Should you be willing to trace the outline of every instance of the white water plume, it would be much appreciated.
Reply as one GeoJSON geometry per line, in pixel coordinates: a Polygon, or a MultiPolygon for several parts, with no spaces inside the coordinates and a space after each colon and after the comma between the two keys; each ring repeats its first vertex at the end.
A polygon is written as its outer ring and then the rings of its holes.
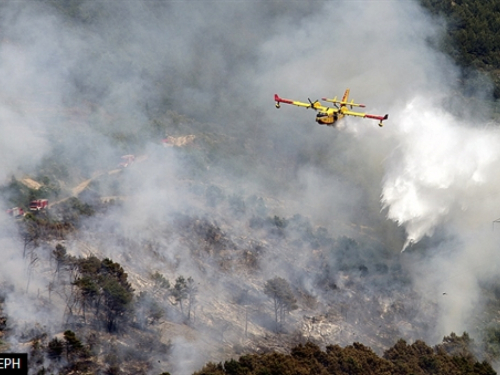
{"type": "Polygon", "coordinates": [[[407,239],[403,249],[427,236],[432,235],[437,226],[456,219],[469,217],[468,224],[473,225],[476,220],[469,220],[471,215],[479,219],[477,224],[490,222],[495,217],[494,207],[487,204],[481,204],[485,198],[498,200],[498,194],[494,191],[499,182],[494,172],[499,167],[500,153],[498,146],[500,139],[499,131],[485,126],[473,127],[426,99],[418,97],[409,103],[401,114],[397,128],[399,144],[387,161],[387,168],[383,183],[382,202],[387,211],[387,216],[404,227],[407,233],[407,239]]]}
{"type": "MultiPolygon", "coordinates": [[[[212,142],[214,156],[233,160],[238,176],[209,166],[200,145],[186,151],[186,161],[159,146],[161,134],[147,147],[126,149],[126,153],[147,154],[149,159],[119,173],[108,174],[110,195],[126,195],[122,208],[92,219],[111,239],[98,250],[145,280],[151,270],[158,270],[172,280],[179,275],[193,276],[205,298],[233,304],[226,295],[237,292],[241,274],[225,277],[190,258],[189,245],[176,238],[169,214],[183,212],[196,224],[204,217],[203,196],[190,192],[221,181],[228,193],[262,191],[259,196],[272,197],[266,186],[275,180],[284,206],[281,216],[306,215],[340,236],[365,230],[377,243],[377,248],[341,255],[374,268],[398,262],[382,257],[401,247],[400,237],[379,224],[386,219],[379,212],[379,195],[388,218],[406,229],[407,239],[404,248],[443,227],[450,233],[464,235],[433,249],[431,258],[410,266],[412,285],[423,297],[440,306],[440,316],[423,311],[441,326],[427,329],[442,335],[467,328],[479,300],[478,276],[493,278],[494,270],[486,268],[497,263],[494,235],[485,236],[483,227],[500,216],[499,184],[496,176],[500,155],[498,131],[453,115],[443,107],[432,90],[440,90],[440,98],[453,96],[451,87],[458,79],[457,68],[428,42],[439,39],[441,29],[415,2],[292,2],[283,7],[281,2],[126,2],[82,1],[82,7],[95,14],[88,24],[74,24],[48,6],[25,13],[20,3],[10,2],[3,25],[12,42],[3,44],[1,51],[3,72],[0,76],[6,96],[0,105],[3,162],[0,179],[5,182],[16,171],[26,169],[35,174],[38,160],[59,146],[62,151],[54,154],[71,169],[92,172],[116,167],[113,157],[125,153],[116,141],[142,137],[147,125],[170,121],[165,110],[174,110],[182,117],[195,119],[204,125],[170,124],[165,128],[177,134],[193,134],[212,142]],[[348,118],[337,128],[321,127],[314,123],[314,112],[288,106],[277,113],[271,96],[275,93],[298,100],[340,95],[349,86],[353,99],[368,104],[367,113],[391,115],[381,130],[373,120],[348,118]],[[66,108],[82,106],[90,115],[76,117],[78,121],[65,121],[66,108]],[[198,173],[188,182],[175,174],[187,163],[198,173]],[[141,240],[152,248],[150,257],[145,255],[141,240]],[[54,122],[48,113],[58,113],[62,120],[54,122]],[[233,152],[215,151],[220,144],[233,152]],[[130,240],[130,252],[122,238],[130,240]]],[[[314,278],[321,269],[306,262],[318,254],[296,245],[259,247],[268,254],[267,270],[247,284],[256,291],[277,272],[300,283],[312,296],[321,296],[322,290],[314,290],[314,278]]],[[[51,301],[57,314],[47,314],[36,303],[35,292],[49,296],[48,279],[34,273],[28,294],[9,294],[4,307],[10,319],[54,324],[54,332],[60,331],[64,308],[51,301]]],[[[177,373],[192,373],[210,358],[211,350],[172,332],[172,366],[177,373]]],[[[3,279],[23,291],[26,285],[21,245],[4,243],[3,279]]],[[[214,216],[228,235],[247,228],[248,218],[232,221],[233,214],[221,208],[214,216]]],[[[387,271],[376,295],[398,288],[387,271]]],[[[198,332],[201,342],[220,342],[220,332],[198,332]]],[[[405,339],[423,338],[428,332],[407,333],[405,339]]],[[[10,235],[16,230],[12,224],[6,232],[10,235]]]]}

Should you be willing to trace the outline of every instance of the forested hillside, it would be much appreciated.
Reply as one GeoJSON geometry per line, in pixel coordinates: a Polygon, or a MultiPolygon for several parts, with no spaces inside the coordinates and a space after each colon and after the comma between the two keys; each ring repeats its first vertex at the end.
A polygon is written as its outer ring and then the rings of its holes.
{"type": "Polygon", "coordinates": [[[495,82],[493,92],[495,99],[500,98],[500,39],[498,35],[500,31],[500,2],[493,0],[448,0],[444,1],[434,0],[421,0],[422,4],[434,14],[444,18],[446,22],[446,29],[445,34],[439,44],[439,48],[452,57],[464,70],[464,80],[478,80],[476,69],[488,75],[495,82]]]}
{"type": "Polygon", "coordinates": [[[0,250],[0,351],[29,353],[30,374],[176,375],[331,374],[413,374],[494,375],[500,359],[500,291],[498,237],[499,206],[500,136],[487,108],[500,94],[499,5],[493,1],[228,1],[172,1],[40,0],[0,3],[0,155],[0,250]],[[317,125],[313,109],[283,104],[278,112],[273,93],[305,102],[341,94],[350,88],[354,107],[374,116],[390,114],[383,127],[363,116],[346,117],[334,127],[317,125]]]}
{"type": "Polygon", "coordinates": [[[270,353],[261,356],[253,355],[245,355],[236,360],[227,361],[223,363],[207,365],[194,375],[220,375],[229,374],[233,375],[279,374],[289,375],[296,374],[336,374],[340,375],[371,374],[375,375],[388,374],[398,375],[419,374],[459,375],[463,374],[492,375],[497,374],[487,362],[480,363],[475,360],[468,350],[467,343],[469,339],[466,335],[458,337],[454,334],[450,337],[446,337],[444,343],[434,348],[429,347],[421,340],[409,345],[403,340],[398,341],[394,346],[386,351],[381,359],[370,348],[358,343],[341,348],[337,345],[327,345],[324,352],[316,345],[309,343],[292,348],[290,354],[270,353]]]}

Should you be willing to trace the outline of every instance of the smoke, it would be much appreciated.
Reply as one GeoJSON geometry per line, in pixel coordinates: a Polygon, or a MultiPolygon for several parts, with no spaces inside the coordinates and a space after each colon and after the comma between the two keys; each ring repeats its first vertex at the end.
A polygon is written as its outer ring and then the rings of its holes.
{"type": "MultiPolygon", "coordinates": [[[[339,96],[344,87],[350,87],[352,98],[362,97],[370,112],[391,114],[385,128],[377,129],[367,121],[348,119],[340,135],[329,135],[330,129],[308,127],[297,147],[300,153],[303,147],[311,154],[322,152],[331,161],[323,165],[319,174],[316,168],[303,167],[301,175],[319,175],[323,183],[306,184],[304,198],[317,197],[317,207],[313,210],[315,219],[329,214],[331,220],[350,221],[377,226],[372,214],[376,209],[375,199],[380,196],[381,214],[405,229],[407,239],[401,244],[403,249],[439,232],[435,242],[427,242],[428,256],[419,262],[407,265],[416,289],[424,300],[438,306],[439,316],[435,331],[426,337],[435,342],[451,331],[475,330],[475,322],[471,319],[482,305],[480,284],[491,277],[491,263],[496,264],[494,237],[488,232],[498,204],[498,183],[494,172],[498,167],[498,130],[485,121],[485,113],[475,113],[469,101],[458,99],[459,68],[434,48],[442,29],[413,2],[399,3],[329,3],[322,13],[311,16],[310,21],[288,33],[279,34],[264,44],[264,64],[273,70],[263,74],[260,82],[265,87],[272,85],[280,95],[299,100],[331,95],[333,85],[339,96]],[[331,173],[343,182],[349,193],[325,179],[324,173],[331,173]],[[325,15],[342,14],[333,25],[325,15]],[[359,207],[370,207],[369,214],[359,207]],[[374,23],[383,23],[383,27],[376,27],[374,23]],[[346,164],[347,171],[338,165],[346,164]]],[[[289,127],[304,126],[313,119],[309,112],[285,108],[295,119],[287,118],[289,127]]],[[[475,87],[474,91],[486,96],[490,89],[488,85],[475,87]]]]}
{"type": "MultiPolygon", "coordinates": [[[[336,236],[349,235],[364,243],[378,243],[354,254],[332,245],[333,267],[364,264],[369,271],[399,262],[424,306],[436,305],[440,314],[426,332],[409,332],[407,340],[424,337],[436,342],[444,335],[472,328],[471,318],[482,305],[480,282],[493,279],[497,259],[494,233],[490,231],[491,221],[498,217],[498,130],[476,115],[466,100],[458,99],[459,69],[435,47],[445,26],[426,14],[416,2],[297,2],[267,1],[255,2],[143,1],[124,2],[80,1],[64,14],[46,2],[2,5],[0,57],[0,135],[2,163],[0,181],[5,183],[13,175],[38,174],[41,160],[54,160],[67,166],[74,183],[100,173],[95,182],[100,194],[123,201],[104,215],[88,220],[79,240],[89,242],[89,249],[70,242],[67,248],[75,255],[87,255],[90,249],[119,262],[143,287],[145,275],[157,269],[172,280],[180,274],[200,280],[200,307],[199,320],[216,313],[218,301],[230,302],[239,288],[257,294],[266,280],[278,275],[296,282],[326,306],[336,301],[328,294],[315,289],[315,276],[323,265],[310,248],[301,248],[298,234],[307,224],[297,219],[294,244],[282,242],[279,231],[263,241],[264,229],[249,230],[246,223],[254,217],[280,215],[287,218],[299,213],[336,236]],[[347,118],[336,129],[316,125],[313,111],[286,105],[275,111],[272,94],[301,101],[342,95],[350,87],[352,100],[366,104],[368,113],[390,116],[383,129],[370,119],[347,118]],[[209,228],[222,238],[218,255],[230,265],[221,278],[213,254],[204,251],[204,242],[182,237],[182,227],[209,228]],[[243,242],[247,247],[253,237],[263,240],[250,251],[261,252],[261,271],[243,280],[237,274],[240,260],[229,250],[243,242]],[[194,132],[200,145],[186,151],[158,146],[167,131],[179,136],[194,132]],[[134,153],[139,161],[129,168],[111,175],[123,153],[134,153]],[[221,204],[210,207],[206,192],[213,183],[221,204]],[[231,199],[239,203],[242,219],[235,223],[231,199]],[[155,121],[168,125],[151,133],[155,121]],[[203,262],[190,258],[194,251],[203,262]]],[[[191,373],[207,359],[206,353],[217,338],[205,331],[206,337],[188,342],[180,335],[173,342],[176,373],[191,373]]],[[[10,239],[5,246],[12,261],[1,263],[2,282],[26,286],[21,245],[10,239]]],[[[47,273],[34,271],[26,297],[26,318],[60,327],[62,317],[49,318],[28,300],[41,290],[47,290],[47,273]]],[[[398,287],[387,270],[375,293],[388,294],[398,287]]],[[[14,293],[6,302],[8,316],[15,316],[20,307],[14,293]]],[[[255,322],[254,332],[263,332],[263,326],[255,322]]],[[[6,237],[16,230],[5,224],[6,237]]],[[[481,86],[469,90],[482,93],[481,86]]]]}
{"type": "Polygon", "coordinates": [[[494,145],[498,142],[499,130],[476,124],[472,126],[439,107],[431,99],[418,97],[407,105],[401,115],[399,144],[387,161],[382,193],[382,202],[388,209],[388,217],[406,228],[407,236],[405,247],[411,243],[420,241],[425,235],[430,236],[440,224],[465,225],[456,232],[473,230],[477,225],[485,227],[495,217],[494,202],[498,200],[497,185],[493,172],[498,167],[499,155],[494,145]]]}
{"type": "MultiPolygon", "coordinates": [[[[365,211],[353,215],[360,206],[367,205],[374,211],[373,198],[376,191],[380,192],[382,213],[406,230],[406,240],[402,245],[403,250],[427,237],[436,237],[436,242],[427,242],[428,257],[408,267],[416,287],[424,300],[437,304],[440,313],[435,333],[428,340],[436,340],[451,331],[475,330],[475,323],[470,319],[482,304],[479,283],[489,279],[491,262],[496,263],[494,237],[489,232],[498,202],[498,184],[494,172],[498,167],[498,130],[486,122],[487,113],[476,113],[468,100],[458,98],[459,71],[450,60],[434,49],[442,28],[433,26],[431,19],[413,3],[332,4],[324,10],[334,8],[342,15],[334,26],[326,25],[328,19],[317,15],[313,22],[288,34],[281,34],[265,44],[270,60],[264,60],[275,69],[262,80],[278,86],[280,95],[300,100],[316,93],[313,99],[331,91],[332,81],[337,91],[350,86],[352,97],[362,96],[367,103],[370,112],[391,114],[384,129],[373,129],[367,121],[348,119],[342,132],[342,146],[337,136],[327,136],[328,129],[308,129],[308,137],[327,137],[324,142],[330,142],[328,152],[330,163],[323,172],[336,163],[348,162],[349,173],[343,173],[337,166],[334,173],[343,177],[342,184],[361,188],[351,189],[355,194],[340,193],[334,184],[311,184],[304,196],[322,197],[332,216],[363,223],[365,211]],[[313,42],[318,35],[325,35],[325,29],[332,36],[342,35],[321,45],[313,42]],[[337,196],[338,201],[325,200],[322,194],[329,190],[331,198],[337,196]],[[296,41],[296,51],[286,44],[291,40],[296,41]],[[383,27],[374,27],[374,22],[383,22],[383,27]],[[453,291],[444,295],[444,289],[453,291]]],[[[301,124],[311,120],[311,114],[293,113],[301,124]]],[[[476,86],[473,91],[486,97],[490,86],[476,86]]],[[[307,149],[314,153],[325,144],[320,140],[314,139],[315,147],[307,149]]],[[[326,211],[317,208],[315,217],[326,211]]]]}

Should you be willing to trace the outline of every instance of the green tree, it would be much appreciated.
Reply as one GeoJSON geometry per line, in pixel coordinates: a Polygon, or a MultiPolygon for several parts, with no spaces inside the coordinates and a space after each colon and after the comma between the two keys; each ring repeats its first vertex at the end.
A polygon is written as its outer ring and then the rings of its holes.
{"type": "Polygon", "coordinates": [[[66,357],[68,361],[73,360],[78,357],[84,358],[89,356],[88,352],[80,340],[79,340],[74,332],[70,330],[66,330],[64,333],[64,345],[66,352],[66,357]]]}
{"type": "Polygon", "coordinates": [[[420,0],[421,4],[432,13],[444,18],[447,23],[447,29],[435,46],[452,57],[462,69],[463,73],[462,80],[464,93],[469,96],[468,87],[473,86],[474,78],[478,70],[488,75],[493,81],[495,86],[493,92],[495,98],[500,97],[500,77],[497,72],[500,67],[500,40],[497,36],[500,29],[500,4],[496,1],[469,0],[453,1],[429,0],[420,0]]]}
{"type": "Polygon", "coordinates": [[[190,276],[187,280],[183,276],[179,276],[176,280],[175,284],[171,290],[171,294],[174,299],[176,304],[178,303],[181,309],[181,313],[184,314],[184,306],[183,302],[187,300],[188,304],[187,319],[190,320],[191,318],[191,313],[196,301],[197,289],[194,281],[190,276]]]}
{"type": "Polygon", "coordinates": [[[166,290],[170,289],[170,283],[168,279],[167,279],[161,274],[157,271],[151,275],[151,279],[153,280],[155,289],[161,289],[166,290]]]}
{"type": "Polygon", "coordinates": [[[458,336],[453,332],[448,336],[443,337],[442,343],[436,346],[439,349],[443,349],[449,354],[465,356],[474,356],[474,352],[476,351],[475,341],[471,338],[467,332],[463,332],[462,336],[458,336]]]}
{"type": "Polygon", "coordinates": [[[127,311],[128,306],[132,299],[131,295],[116,279],[108,278],[103,284],[103,289],[106,325],[108,332],[113,332],[118,329],[117,322],[118,319],[122,318],[127,311]]]}
{"type": "Polygon", "coordinates": [[[438,353],[422,341],[418,341],[409,346],[401,339],[394,347],[389,349],[384,358],[379,357],[369,348],[359,343],[355,343],[344,348],[337,345],[329,345],[324,352],[316,344],[308,343],[294,347],[289,355],[278,353],[270,353],[247,355],[242,356],[237,360],[232,359],[221,364],[209,363],[200,371],[193,375],[260,375],[264,374],[295,375],[311,374],[322,375],[408,375],[412,374],[459,375],[495,375],[494,371],[489,364],[477,362],[475,359],[469,360],[458,355],[450,355],[446,353],[438,353]]]}
{"type": "Polygon", "coordinates": [[[174,286],[171,291],[171,295],[172,295],[174,299],[176,304],[178,303],[180,305],[181,311],[184,315],[183,302],[187,297],[187,283],[184,277],[183,276],[179,276],[176,280],[174,286]]]}
{"type": "Polygon", "coordinates": [[[294,295],[288,282],[284,278],[276,277],[267,281],[264,286],[264,293],[272,299],[274,308],[276,328],[277,333],[279,330],[279,326],[284,323],[286,314],[298,308],[294,295]]]}
{"type": "Polygon", "coordinates": [[[79,295],[77,300],[85,317],[87,307],[94,309],[94,316],[100,321],[104,322],[108,332],[112,332],[117,331],[119,322],[123,323],[132,311],[133,289],[128,281],[128,275],[119,264],[107,258],[101,261],[97,257],[92,256],[87,258],[79,259],[76,262],[78,270],[78,274],[72,284],[77,286],[79,295]]]}
{"type": "Polygon", "coordinates": [[[55,338],[49,342],[47,348],[47,354],[50,359],[58,361],[61,359],[63,351],[64,351],[64,345],[63,341],[58,339],[59,338],[55,338]]]}
{"type": "Polygon", "coordinates": [[[56,269],[56,273],[60,274],[59,273],[59,272],[62,266],[66,261],[68,257],[66,248],[62,245],[58,243],[52,253],[56,261],[57,266],[56,269]]]}

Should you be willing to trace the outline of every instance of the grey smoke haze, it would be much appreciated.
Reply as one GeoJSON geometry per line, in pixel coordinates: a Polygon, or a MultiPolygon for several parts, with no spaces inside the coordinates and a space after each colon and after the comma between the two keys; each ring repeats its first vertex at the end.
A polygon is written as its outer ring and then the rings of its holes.
{"type": "MultiPolygon", "coordinates": [[[[167,226],[172,212],[203,213],[175,177],[184,165],[176,153],[159,148],[157,140],[145,139],[140,130],[153,118],[165,116],[163,106],[204,125],[204,131],[247,141],[269,161],[256,165],[250,160],[234,160],[242,171],[237,177],[216,168],[210,180],[222,183],[228,192],[268,194],[280,201],[272,213],[288,217],[301,212],[336,235],[370,226],[396,258],[402,248],[438,233],[447,240],[433,242],[419,261],[405,263],[416,291],[423,300],[439,307],[435,332],[424,332],[405,339],[427,338],[432,344],[451,332],[471,329],[471,318],[481,301],[478,282],[492,279],[499,261],[495,233],[489,232],[491,220],[500,217],[498,187],[498,131],[469,116],[460,119],[445,105],[457,94],[458,68],[432,47],[443,30],[414,1],[306,1],[302,2],[132,1],[126,2],[78,1],[83,20],[74,23],[43,2],[8,2],[2,6],[0,57],[0,130],[1,154],[0,182],[35,171],[41,158],[54,154],[87,173],[114,168],[120,154],[141,152],[150,159],[123,177],[127,195],[135,197],[126,201],[121,211],[112,212],[96,225],[118,222],[126,236],[147,240],[156,235],[155,229],[167,226]],[[371,120],[348,119],[337,129],[317,126],[312,111],[285,105],[277,112],[272,102],[273,94],[301,101],[341,95],[349,86],[352,98],[367,105],[366,112],[391,115],[382,130],[371,120]],[[142,140],[142,150],[129,150],[116,141],[118,134],[142,140]],[[293,166],[283,171],[276,168],[285,159],[293,166]],[[396,226],[404,228],[406,241],[396,226]],[[303,162],[293,164],[299,154],[303,162]],[[277,186],[268,180],[283,182],[277,186]],[[352,222],[358,229],[348,229],[352,222]]],[[[13,229],[6,222],[2,250],[11,259],[0,266],[3,281],[15,284],[17,294],[26,287],[26,266],[19,252],[22,245],[8,238],[13,229]]],[[[204,277],[181,245],[172,238],[158,238],[158,247],[168,261],[178,262],[177,273],[164,271],[167,275],[190,274],[197,280],[204,277]]],[[[308,279],[289,263],[306,264],[304,253],[290,254],[279,248],[262,280],[276,272],[281,276],[308,279]],[[280,262],[280,253],[290,257],[280,262]]],[[[101,253],[140,273],[154,266],[154,260],[124,253],[118,245],[107,242],[101,253]]],[[[175,373],[192,373],[202,362],[185,354],[175,373]]],[[[205,292],[210,295],[229,293],[213,274],[208,276],[213,283],[205,292]]],[[[35,271],[28,296],[47,286],[42,274],[35,271]]],[[[179,337],[175,351],[186,354],[190,345],[202,348],[202,343],[186,343],[179,337]]],[[[34,321],[40,321],[35,304],[26,303],[34,321]]],[[[180,123],[177,131],[183,135],[192,125],[180,123]]],[[[19,305],[7,303],[7,312],[14,314],[19,305]]],[[[454,98],[456,106],[467,105],[454,98]]]]}

